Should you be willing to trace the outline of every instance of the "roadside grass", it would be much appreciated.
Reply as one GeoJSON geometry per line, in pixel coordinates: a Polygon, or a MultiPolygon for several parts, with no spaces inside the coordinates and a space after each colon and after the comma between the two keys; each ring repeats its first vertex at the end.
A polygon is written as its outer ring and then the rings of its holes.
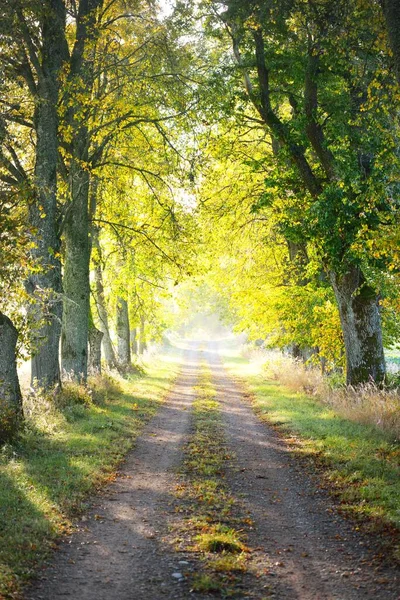
{"type": "MultiPolygon", "coordinates": [[[[236,356],[224,356],[225,365],[244,387],[259,417],[271,424],[284,436],[294,451],[304,456],[311,457],[314,465],[323,467],[323,484],[338,497],[341,511],[355,518],[367,528],[376,532],[385,531],[391,544],[398,544],[398,535],[400,528],[400,444],[375,426],[355,422],[340,415],[332,408],[320,401],[301,393],[292,392],[276,381],[267,379],[260,363],[252,363],[246,359],[236,356]]],[[[398,545],[392,552],[400,560],[400,553],[398,545]]]]}
{"type": "Polygon", "coordinates": [[[143,376],[134,376],[127,380],[96,377],[89,380],[88,388],[68,382],[58,397],[40,394],[25,401],[26,425],[18,440],[0,449],[0,598],[19,598],[22,588],[44,562],[60,536],[73,531],[73,520],[89,506],[90,495],[115,478],[116,470],[146,423],[155,413],[172,384],[178,369],[178,355],[170,354],[153,360],[143,376]]]}
{"type": "MultiPolygon", "coordinates": [[[[283,354],[278,350],[244,347],[240,352],[241,356],[250,360],[252,365],[256,363],[261,366],[266,379],[276,381],[292,392],[298,392],[314,398],[333,409],[336,413],[346,419],[382,430],[387,438],[400,442],[400,377],[392,369],[388,376],[387,386],[381,387],[371,382],[356,387],[346,386],[343,373],[332,373],[328,375],[323,375],[317,365],[310,364],[283,354]]],[[[393,367],[393,363],[388,363],[388,368],[393,367]]]]}
{"type": "Polygon", "coordinates": [[[224,469],[227,462],[232,458],[227,451],[216,393],[212,385],[209,369],[203,363],[199,380],[195,389],[196,395],[193,405],[193,429],[191,437],[184,450],[184,460],[181,472],[181,479],[176,491],[178,502],[176,510],[184,515],[184,525],[173,533],[179,536],[176,540],[180,545],[179,549],[194,553],[201,558],[203,568],[192,575],[192,591],[200,593],[211,593],[226,597],[234,596],[236,586],[247,569],[249,550],[245,543],[244,525],[246,520],[242,518],[236,499],[232,496],[224,482],[224,469]]]}

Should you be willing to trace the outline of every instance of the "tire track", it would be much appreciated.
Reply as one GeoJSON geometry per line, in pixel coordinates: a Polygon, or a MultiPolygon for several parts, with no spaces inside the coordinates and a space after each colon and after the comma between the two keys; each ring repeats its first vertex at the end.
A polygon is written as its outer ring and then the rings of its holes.
{"type": "Polygon", "coordinates": [[[236,457],[236,465],[227,473],[227,480],[234,494],[238,497],[242,496],[244,504],[254,520],[254,528],[249,534],[249,545],[253,547],[253,560],[258,566],[259,575],[263,578],[266,593],[284,599],[319,600],[355,600],[361,598],[380,600],[398,600],[400,587],[399,571],[395,566],[386,569],[374,561],[373,552],[368,549],[372,542],[352,529],[351,524],[338,515],[330,498],[319,490],[272,428],[259,421],[241,392],[225,371],[216,351],[216,346],[212,347],[206,354],[213,374],[213,384],[217,390],[225,425],[227,442],[236,457]]]}
{"type": "Polygon", "coordinates": [[[193,399],[193,389],[198,373],[198,353],[194,347],[185,354],[182,370],[173,389],[156,417],[150,422],[127,458],[114,483],[107,487],[103,494],[95,500],[96,504],[79,523],[79,532],[64,540],[50,566],[44,570],[40,581],[30,588],[25,595],[26,600],[55,600],[69,597],[84,600],[150,600],[187,598],[189,593],[184,581],[177,580],[173,574],[183,569],[178,565],[181,558],[162,537],[168,533],[168,523],[173,517],[174,487],[176,483],[175,471],[182,458],[182,447],[190,428],[190,409],[193,399]]]}

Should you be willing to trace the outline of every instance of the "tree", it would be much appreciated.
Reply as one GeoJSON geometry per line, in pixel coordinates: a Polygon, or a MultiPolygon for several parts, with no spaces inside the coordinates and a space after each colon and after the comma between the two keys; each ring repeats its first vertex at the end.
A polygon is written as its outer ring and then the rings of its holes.
{"type": "MultiPolygon", "coordinates": [[[[65,90],[62,109],[63,121],[63,152],[68,201],[65,208],[64,229],[65,251],[64,284],[65,299],[62,344],[63,368],[85,381],[87,354],[87,315],[89,299],[90,219],[95,219],[95,211],[88,208],[91,179],[101,176],[102,170],[109,164],[141,171],[124,153],[124,142],[133,130],[140,135],[148,135],[148,131],[142,132],[140,127],[150,126],[161,140],[168,143],[165,127],[169,120],[175,122],[187,110],[184,94],[179,94],[178,59],[179,49],[173,52],[167,31],[158,18],[154,6],[146,2],[107,2],[91,0],[87,2],[80,2],[74,18],[74,41],[65,78],[65,90]]],[[[150,167],[147,171],[147,177],[153,178],[150,167]]]]}
{"type": "Polygon", "coordinates": [[[0,312],[0,444],[10,440],[15,434],[22,419],[22,398],[18,378],[16,364],[16,346],[18,337],[18,333],[12,322],[7,316],[0,312]]]}
{"type": "MultiPolygon", "coordinates": [[[[393,120],[388,110],[381,112],[370,89],[380,90],[373,83],[386,77],[390,88],[390,78],[383,54],[374,43],[382,27],[377,8],[356,2],[296,3],[246,3],[234,0],[224,3],[213,2],[216,17],[230,36],[237,68],[243,79],[248,103],[256,110],[253,118],[265,127],[277,149],[274,182],[283,197],[286,189],[296,190],[295,199],[281,205],[281,230],[292,243],[310,244],[317,250],[321,264],[329,277],[339,309],[345,346],[348,383],[357,384],[372,379],[380,383],[386,377],[382,340],[379,288],[370,273],[376,265],[375,258],[363,252],[368,235],[379,236],[383,221],[394,220],[397,208],[384,181],[397,169],[396,161],[388,157],[393,148],[393,120]]],[[[257,204],[260,212],[274,200],[269,193],[257,204]]]]}
{"type": "Polygon", "coordinates": [[[124,371],[131,369],[131,355],[130,332],[130,324],[129,317],[128,300],[118,296],[117,303],[117,317],[116,321],[118,360],[120,368],[124,371]]]}
{"type": "Polygon", "coordinates": [[[37,323],[34,333],[32,364],[32,380],[37,381],[40,386],[60,385],[60,373],[58,355],[62,313],[60,243],[57,203],[58,121],[57,108],[59,93],[59,80],[65,47],[65,30],[66,12],[63,0],[47,0],[43,2],[26,2],[22,0],[6,0],[2,5],[2,25],[1,33],[3,50],[0,58],[3,68],[5,88],[8,93],[2,106],[3,135],[0,162],[9,173],[2,178],[20,192],[20,198],[28,201],[29,211],[29,220],[34,241],[31,251],[31,255],[36,268],[30,274],[27,281],[27,287],[34,300],[31,310],[37,323]],[[21,130],[34,130],[36,138],[33,154],[34,169],[31,175],[24,149],[18,141],[18,135],[21,130]],[[15,82],[24,88],[22,92],[15,87],[15,82]]]}

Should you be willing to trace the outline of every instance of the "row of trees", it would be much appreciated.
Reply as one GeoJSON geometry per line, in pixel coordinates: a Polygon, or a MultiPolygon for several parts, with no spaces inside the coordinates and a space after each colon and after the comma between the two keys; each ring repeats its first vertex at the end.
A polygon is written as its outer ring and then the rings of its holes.
{"type": "Polygon", "coordinates": [[[0,54],[0,203],[5,244],[1,257],[2,344],[5,354],[0,356],[0,377],[3,381],[4,437],[15,428],[21,415],[21,398],[13,358],[17,336],[11,317],[23,335],[22,341],[32,354],[32,384],[47,389],[61,385],[61,372],[84,383],[88,372],[88,341],[91,347],[90,365],[99,368],[99,342],[102,336],[109,366],[130,367],[130,309],[133,323],[141,326],[143,343],[145,322],[153,320],[163,288],[184,271],[191,253],[181,251],[191,235],[189,220],[182,204],[175,201],[171,186],[180,158],[173,141],[185,127],[184,119],[190,108],[187,85],[181,74],[188,56],[174,44],[175,31],[167,29],[154,4],[139,0],[7,0],[1,5],[0,54]],[[110,336],[110,305],[117,314],[117,356],[110,336]],[[61,339],[61,369],[59,362],[61,339]]]}
{"type": "Polygon", "coordinates": [[[32,378],[36,385],[46,388],[61,385],[61,370],[80,381],[86,382],[90,340],[92,366],[99,368],[100,340],[109,366],[129,367],[130,330],[151,320],[159,333],[168,322],[164,298],[183,276],[199,271],[218,292],[217,304],[241,328],[308,357],[311,352],[333,365],[345,365],[348,384],[385,380],[384,346],[398,337],[399,218],[398,95],[399,86],[398,11],[395,2],[355,0],[204,0],[200,3],[178,1],[172,15],[165,17],[154,2],[142,0],[3,0],[0,11],[0,218],[2,247],[0,261],[1,331],[0,378],[4,380],[5,414],[11,405],[10,430],[21,414],[21,400],[13,357],[18,333],[32,356],[32,378]]]}
{"type": "Polygon", "coordinates": [[[379,383],[385,380],[384,340],[389,345],[398,335],[399,231],[398,80],[398,52],[395,25],[399,12],[394,3],[320,0],[256,1],[227,0],[203,2],[201,8],[206,34],[214,40],[214,55],[219,56],[212,82],[217,101],[209,111],[220,115],[214,131],[206,136],[208,176],[198,184],[206,207],[211,208],[225,234],[209,242],[224,249],[216,278],[221,293],[229,297],[233,320],[240,320],[242,329],[253,329],[253,337],[269,336],[270,343],[292,348],[294,352],[309,356],[312,351],[336,364],[345,364],[348,384],[356,385],[371,380],[379,383]],[[382,313],[385,320],[385,330],[382,334],[382,313]],[[226,273],[221,287],[221,269],[226,273]]]}

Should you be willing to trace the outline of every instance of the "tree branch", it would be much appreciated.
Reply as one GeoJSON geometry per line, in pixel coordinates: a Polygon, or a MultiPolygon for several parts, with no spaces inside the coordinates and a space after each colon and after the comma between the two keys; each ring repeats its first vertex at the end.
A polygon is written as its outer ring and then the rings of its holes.
{"type": "Polygon", "coordinates": [[[35,46],[32,40],[32,38],[21,7],[18,1],[16,11],[16,13],[19,19],[21,27],[21,33],[27,49],[29,58],[31,63],[35,69],[35,70],[40,81],[43,77],[43,72],[37,55],[35,46]]]}
{"type": "Polygon", "coordinates": [[[308,60],[305,78],[305,103],[306,125],[306,134],[328,178],[331,180],[335,178],[334,161],[334,157],[331,151],[327,147],[323,129],[316,119],[318,104],[318,95],[317,80],[319,64],[319,55],[313,47],[310,47],[308,53],[308,60]]]}
{"type": "Polygon", "coordinates": [[[169,261],[175,265],[180,266],[176,261],[172,258],[155,242],[151,238],[143,229],[137,229],[127,225],[106,220],[102,219],[93,219],[94,222],[102,223],[110,226],[114,228],[121,228],[127,230],[145,237],[150,243],[152,245],[169,261]]]}
{"type": "Polygon", "coordinates": [[[253,31],[253,35],[255,44],[256,61],[260,94],[260,107],[259,112],[265,123],[270,129],[272,133],[288,151],[291,161],[295,164],[306,187],[313,197],[318,197],[322,190],[320,183],[314,174],[304,154],[304,149],[292,140],[290,133],[285,125],[275,113],[272,108],[270,95],[269,80],[269,72],[265,63],[265,53],[263,36],[260,28],[253,31]]]}

